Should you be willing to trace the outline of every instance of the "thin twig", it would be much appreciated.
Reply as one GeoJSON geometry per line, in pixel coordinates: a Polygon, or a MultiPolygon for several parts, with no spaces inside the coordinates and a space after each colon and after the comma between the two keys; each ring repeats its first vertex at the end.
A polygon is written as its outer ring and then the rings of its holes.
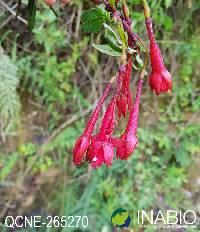
{"type": "Polygon", "coordinates": [[[0,31],[2,29],[12,20],[13,16],[11,14],[8,18],[7,16],[7,19],[4,20],[0,26],[0,31]]]}
{"type": "MultiPolygon", "coordinates": [[[[11,8],[2,0],[0,0],[0,4],[2,4],[15,18],[17,13],[11,8]]],[[[28,23],[25,19],[20,16],[16,16],[18,17],[16,18],[22,22],[27,25],[28,23]]]]}
{"type": "Polygon", "coordinates": [[[83,4],[82,3],[82,1],[79,5],[78,13],[76,23],[75,34],[75,38],[77,41],[79,37],[80,25],[81,16],[82,8],[83,4]]]}

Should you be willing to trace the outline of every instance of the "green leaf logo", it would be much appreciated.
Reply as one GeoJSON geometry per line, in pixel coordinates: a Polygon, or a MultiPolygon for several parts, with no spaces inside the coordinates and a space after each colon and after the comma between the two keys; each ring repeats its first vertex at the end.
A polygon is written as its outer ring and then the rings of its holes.
{"type": "Polygon", "coordinates": [[[127,228],[129,227],[131,220],[130,215],[129,217],[129,212],[125,209],[121,208],[117,208],[119,209],[116,209],[113,213],[111,217],[111,221],[112,223],[115,227],[124,228],[126,227],[127,228]]]}

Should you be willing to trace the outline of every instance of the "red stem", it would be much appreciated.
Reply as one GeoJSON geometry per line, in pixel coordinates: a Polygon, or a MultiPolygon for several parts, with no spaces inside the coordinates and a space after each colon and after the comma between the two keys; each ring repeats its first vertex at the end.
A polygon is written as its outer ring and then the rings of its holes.
{"type": "Polygon", "coordinates": [[[94,127],[98,118],[99,113],[102,108],[103,102],[104,104],[105,99],[107,96],[112,87],[112,85],[113,84],[109,83],[103,93],[94,111],[93,112],[91,117],[83,133],[89,136],[91,135],[94,129],[94,127]]]}
{"type": "Polygon", "coordinates": [[[130,114],[129,120],[127,125],[126,132],[127,134],[129,131],[133,131],[135,135],[137,133],[138,121],[139,108],[141,92],[142,90],[143,81],[141,78],[138,83],[136,96],[134,105],[132,110],[130,114]]]}

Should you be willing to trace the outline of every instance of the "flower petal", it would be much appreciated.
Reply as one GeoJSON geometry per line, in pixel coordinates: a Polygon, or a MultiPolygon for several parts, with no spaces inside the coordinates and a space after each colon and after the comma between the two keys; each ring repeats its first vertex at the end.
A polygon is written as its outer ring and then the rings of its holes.
{"type": "Polygon", "coordinates": [[[103,143],[104,157],[104,159],[105,163],[108,167],[112,165],[112,163],[114,155],[114,148],[112,144],[110,143],[103,143]]]}
{"type": "Polygon", "coordinates": [[[125,159],[126,159],[132,154],[136,147],[138,143],[138,140],[136,136],[132,133],[128,133],[126,139],[125,143],[126,149],[125,159]]]}
{"type": "Polygon", "coordinates": [[[90,142],[90,138],[87,136],[83,135],[81,136],[77,139],[77,140],[73,150],[73,163],[76,165],[80,165],[89,146],[90,142]]]}
{"type": "Polygon", "coordinates": [[[93,158],[90,162],[90,163],[93,168],[97,168],[101,166],[102,166],[102,165],[104,162],[104,157],[103,153],[104,153],[103,147],[102,146],[96,154],[94,153],[93,152],[94,156],[93,158]]]}

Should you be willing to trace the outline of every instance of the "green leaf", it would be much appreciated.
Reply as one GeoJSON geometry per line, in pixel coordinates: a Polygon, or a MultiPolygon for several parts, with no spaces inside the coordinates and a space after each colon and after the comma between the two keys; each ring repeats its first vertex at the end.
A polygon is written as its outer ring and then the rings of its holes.
{"type": "Polygon", "coordinates": [[[36,7],[35,0],[29,0],[28,5],[28,26],[30,30],[32,30],[34,26],[35,22],[36,11],[36,7]]]}
{"type": "Polygon", "coordinates": [[[103,4],[101,4],[97,6],[97,8],[99,12],[103,17],[106,21],[110,21],[110,12],[108,12],[105,8],[103,4]]]}
{"type": "Polygon", "coordinates": [[[127,40],[125,32],[121,25],[118,24],[118,31],[123,44],[126,49],[127,47],[127,40]]]}
{"type": "Polygon", "coordinates": [[[137,54],[136,56],[136,60],[140,67],[143,67],[143,61],[140,57],[140,54],[137,54]]]}
{"type": "Polygon", "coordinates": [[[132,48],[128,47],[128,53],[133,54],[138,53],[138,51],[132,48]]]}
{"type": "Polygon", "coordinates": [[[3,180],[8,174],[12,172],[13,167],[17,161],[18,159],[18,153],[15,152],[11,154],[5,162],[3,167],[0,172],[0,179],[3,180]]]}
{"type": "Polygon", "coordinates": [[[82,13],[81,18],[83,26],[83,31],[86,32],[94,33],[98,32],[101,28],[103,24],[107,19],[108,21],[109,16],[107,12],[105,12],[105,9],[100,6],[98,8],[94,8],[87,10],[82,13]]]}
{"type": "Polygon", "coordinates": [[[122,50],[122,43],[118,36],[112,28],[108,25],[104,23],[105,33],[105,37],[110,46],[113,47],[114,50],[121,52],[122,50]]]}
{"type": "Polygon", "coordinates": [[[106,44],[104,45],[92,44],[92,46],[102,53],[112,56],[121,56],[121,53],[117,51],[114,50],[110,45],[106,44]]]}
{"type": "Polygon", "coordinates": [[[135,70],[139,70],[139,68],[133,63],[132,62],[132,66],[135,70]]]}
{"type": "Polygon", "coordinates": [[[20,110],[20,102],[19,97],[17,93],[17,90],[19,82],[18,71],[17,67],[11,60],[8,56],[3,53],[3,51],[0,45],[0,107],[1,125],[1,129],[4,131],[9,124],[13,124],[16,120],[20,110]]]}
{"type": "Polygon", "coordinates": [[[172,0],[165,0],[165,4],[166,8],[169,8],[171,6],[172,2],[172,0]]]}
{"type": "Polygon", "coordinates": [[[115,45],[116,43],[116,46],[122,45],[122,43],[120,39],[116,33],[108,24],[104,23],[103,26],[104,24],[105,32],[105,36],[111,40],[115,45]]]}

